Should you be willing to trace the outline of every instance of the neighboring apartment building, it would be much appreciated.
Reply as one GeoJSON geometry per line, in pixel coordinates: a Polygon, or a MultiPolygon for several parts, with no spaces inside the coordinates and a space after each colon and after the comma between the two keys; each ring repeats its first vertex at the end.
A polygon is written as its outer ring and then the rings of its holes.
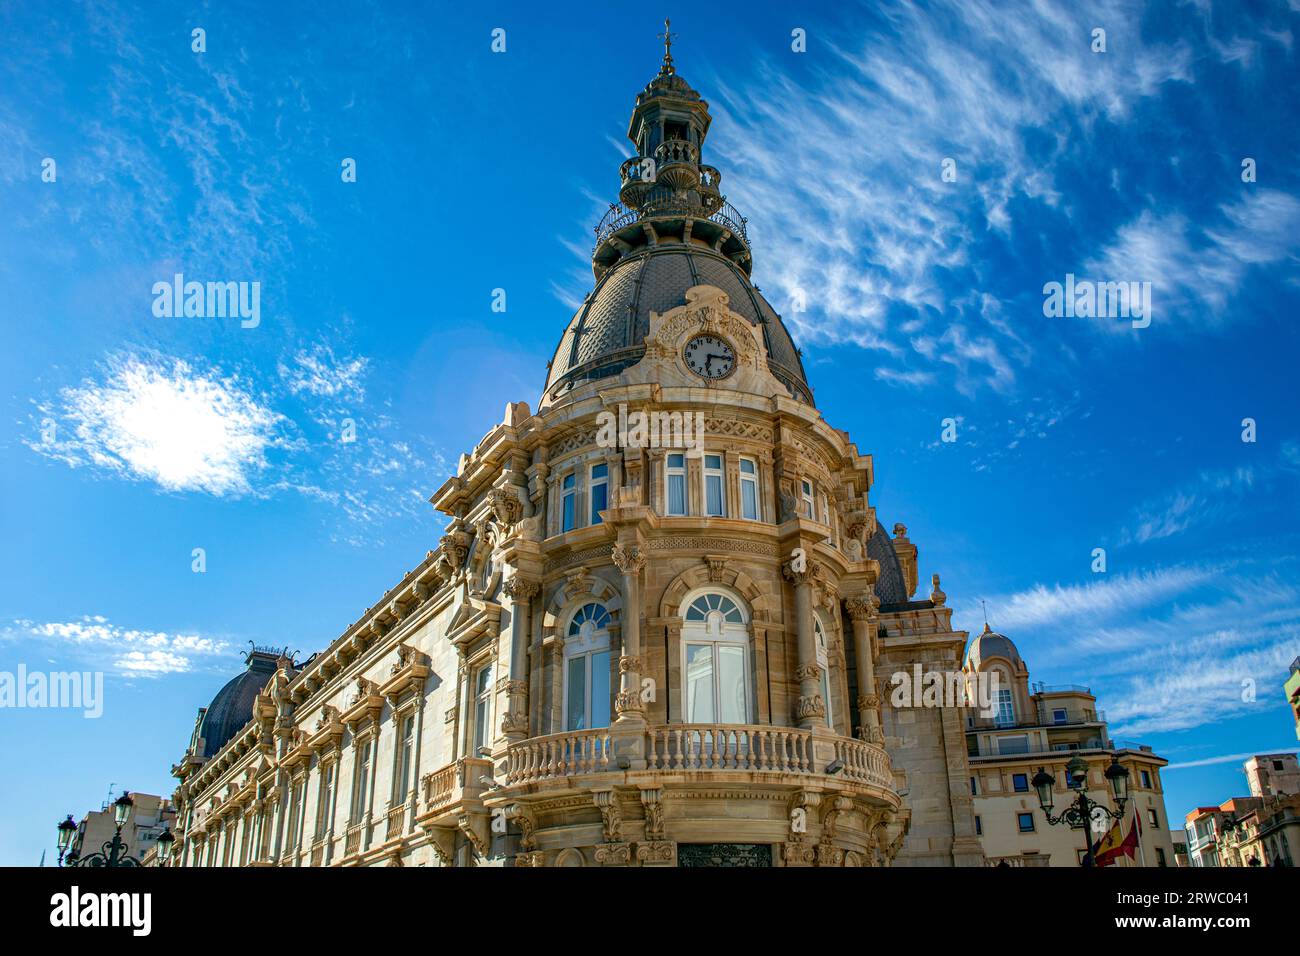
{"type": "Polygon", "coordinates": [[[1143,745],[1111,740],[1103,713],[1097,710],[1095,698],[1087,687],[1030,685],[1028,669],[1011,639],[990,630],[986,623],[984,633],[970,643],[964,668],[973,682],[977,675],[997,675],[996,713],[987,717],[968,709],[966,719],[967,748],[976,823],[989,865],[1005,862],[1013,866],[1078,866],[1085,853],[1083,831],[1047,823],[1031,780],[1041,768],[1056,778],[1055,813],[1059,814],[1075,795],[1066,788],[1065,764],[1077,754],[1089,763],[1088,798],[1112,808],[1112,791],[1103,774],[1114,754],[1129,771],[1129,798],[1124,815],[1124,833],[1132,827],[1135,814],[1141,818],[1139,851],[1135,859],[1120,859],[1114,866],[1176,866],[1175,849],[1164,802],[1160,770],[1168,762],[1143,745]]]}
{"type": "Polygon", "coordinates": [[[1193,866],[1211,867],[1260,866],[1293,866],[1300,861],[1300,767],[1295,753],[1253,755],[1243,765],[1251,796],[1232,798],[1217,807],[1199,807],[1186,816],[1190,858],[1193,866]]]}
{"type": "Polygon", "coordinates": [[[1280,797],[1289,795],[1300,794],[1300,764],[1295,753],[1279,753],[1252,756],[1244,764],[1249,790],[1253,797],[1280,797]]]}
{"type": "Polygon", "coordinates": [[[1171,829],[1171,837],[1173,842],[1175,862],[1178,867],[1187,867],[1191,865],[1188,848],[1188,836],[1185,828],[1171,829]]]}
{"type": "MultiPolygon", "coordinates": [[[[133,807],[129,818],[122,828],[121,839],[126,846],[125,855],[140,861],[155,844],[158,837],[165,828],[174,824],[175,811],[169,801],[157,795],[131,792],[133,807]]],[[[70,844],[69,856],[83,857],[101,851],[104,845],[112,840],[116,829],[114,808],[112,802],[106,802],[100,810],[91,811],[82,818],[70,844]]]]}

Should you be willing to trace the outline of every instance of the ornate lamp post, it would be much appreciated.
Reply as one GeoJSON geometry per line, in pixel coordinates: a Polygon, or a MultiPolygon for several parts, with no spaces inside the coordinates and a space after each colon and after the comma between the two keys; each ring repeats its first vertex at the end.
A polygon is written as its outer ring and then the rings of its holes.
{"type": "Polygon", "coordinates": [[[103,845],[100,851],[81,858],[74,850],[64,856],[72,837],[77,828],[70,815],[57,826],[60,851],[60,865],[95,867],[139,867],[139,861],[126,855],[127,846],[121,839],[122,828],[129,820],[134,803],[125,791],[114,804],[115,831],[112,839],[103,845]]]}
{"type": "Polygon", "coordinates": [[[1087,764],[1077,753],[1066,766],[1066,782],[1070,789],[1076,791],[1077,797],[1056,816],[1052,814],[1054,802],[1053,791],[1055,778],[1042,769],[1033,778],[1041,808],[1050,825],[1065,824],[1074,829],[1082,829],[1085,834],[1085,854],[1082,865],[1088,868],[1095,865],[1092,835],[1092,823],[1118,820],[1123,816],[1127,795],[1129,771],[1119,763],[1114,754],[1105,774],[1112,790],[1116,806],[1114,810],[1089,799],[1086,792],[1087,776],[1087,764]]]}
{"type": "Polygon", "coordinates": [[[158,857],[159,865],[165,867],[168,863],[175,839],[169,827],[165,826],[163,832],[158,836],[157,841],[158,857]]]}

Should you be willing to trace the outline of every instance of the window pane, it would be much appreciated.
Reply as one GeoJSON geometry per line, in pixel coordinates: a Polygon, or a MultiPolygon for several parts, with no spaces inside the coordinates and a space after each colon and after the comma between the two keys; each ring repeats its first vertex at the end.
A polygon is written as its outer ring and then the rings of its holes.
{"type": "Polygon", "coordinates": [[[491,666],[485,666],[478,671],[476,681],[476,693],[481,694],[489,689],[491,681],[491,666]]]}
{"type": "Polygon", "coordinates": [[[610,655],[608,651],[591,654],[591,728],[608,727],[610,722],[610,655]]]}
{"type": "Polygon", "coordinates": [[[564,495],[563,504],[562,531],[566,532],[574,529],[574,508],[575,496],[571,494],[564,495]]]}
{"type": "Polygon", "coordinates": [[[563,489],[573,489],[576,485],[576,474],[570,474],[564,477],[562,485],[563,489]]]}
{"type": "Polygon", "coordinates": [[[608,472],[608,468],[607,464],[599,464],[592,467],[591,474],[593,480],[599,480],[607,477],[608,472]]]}
{"type": "Polygon", "coordinates": [[[740,471],[744,474],[756,474],[756,469],[755,462],[747,459],[741,459],[739,463],[740,471]]]}
{"type": "Polygon", "coordinates": [[[488,735],[488,709],[489,703],[487,699],[478,700],[475,712],[475,756],[478,756],[477,751],[487,745],[488,735]]]}
{"type": "Polygon", "coordinates": [[[591,524],[597,524],[601,523],[601,518],[599,512],[605,510],[608,506],[608,487],[607,483],[600,483],[593,486],[591,490],[591,524]]]}
{"type": "Polygon", "coordinates": [[[668,475],[668,514],[673,515],[686,515],[685,475],[668,475]]]}
{"type": "Polygon", "coordinates": [[[722,490],[722,480],[720,476],[712,475],[706,477],[706,514],[713,516],[720,516],[724,514],[722,490]]]}
{"type": "Polygon", "coordinates": [[[714,696],[712,644],[688,644],[686,651],[686,676],[687,698],[686,714],[688,723],[714,723],[714,696]]]}
{"type": "Polygon", "coordinates": [[[742,518],[749,520],[757,520],[758,516],[757,512],[756,485],[755,481],[742,480],[740,486],[742,505],[742,518]]]}
{"type": "Polygon", "coordinates": [[[672,454],[668,456],[668,467],[673,468],[679,468],[684,467],[684,455],[680,454],[672,454]]]}
{"type": "Polygon", "coordinates": [[[568,664],[568,688],[566,704],[566,730],[580,730],[587,729],[586,718],[586,673],[587,655],[571,658],[568,664]]]}
{"type": "Polygon", "coordinates": [[[708,455],[705,459],[705,467],[709,469],[721,469],[721,457],[716,455],[708,455]]]}
{"type": "Polygon", "coordinates": [[[748,723],[747,690],[747,679],[745,673],[743,648],[734,646],[718,646],[719,687],[720,695],[720,723],[748,723]]]}

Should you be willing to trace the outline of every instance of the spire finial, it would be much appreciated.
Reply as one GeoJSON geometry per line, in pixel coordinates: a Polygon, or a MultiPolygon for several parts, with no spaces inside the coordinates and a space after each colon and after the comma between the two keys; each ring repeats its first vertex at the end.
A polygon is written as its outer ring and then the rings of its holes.
{"type": "Polygon", "coordinates": [[[656,36],[664,41],[664,56],[660,71],[660,75],[671,75],[675,73],[671,53],[671,48],[672,40],[677,35],[670,32],[670,19],[665,17],[664,26],[664,32],[656,36]]]}

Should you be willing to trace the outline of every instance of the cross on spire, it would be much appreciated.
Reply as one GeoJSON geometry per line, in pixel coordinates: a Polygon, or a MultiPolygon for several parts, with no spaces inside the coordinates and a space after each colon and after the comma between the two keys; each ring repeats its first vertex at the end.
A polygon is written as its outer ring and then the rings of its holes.
{"type": "Polygon", "coordinates": [[[655,36],[663,40],[665,49],[663,62],[660,71],[661,75],[669,75],[675,73],[671,53],[672,40],[678,35],[670,32],[670,19],[665,17],[664,26],[664,32],[655,36]]]}

